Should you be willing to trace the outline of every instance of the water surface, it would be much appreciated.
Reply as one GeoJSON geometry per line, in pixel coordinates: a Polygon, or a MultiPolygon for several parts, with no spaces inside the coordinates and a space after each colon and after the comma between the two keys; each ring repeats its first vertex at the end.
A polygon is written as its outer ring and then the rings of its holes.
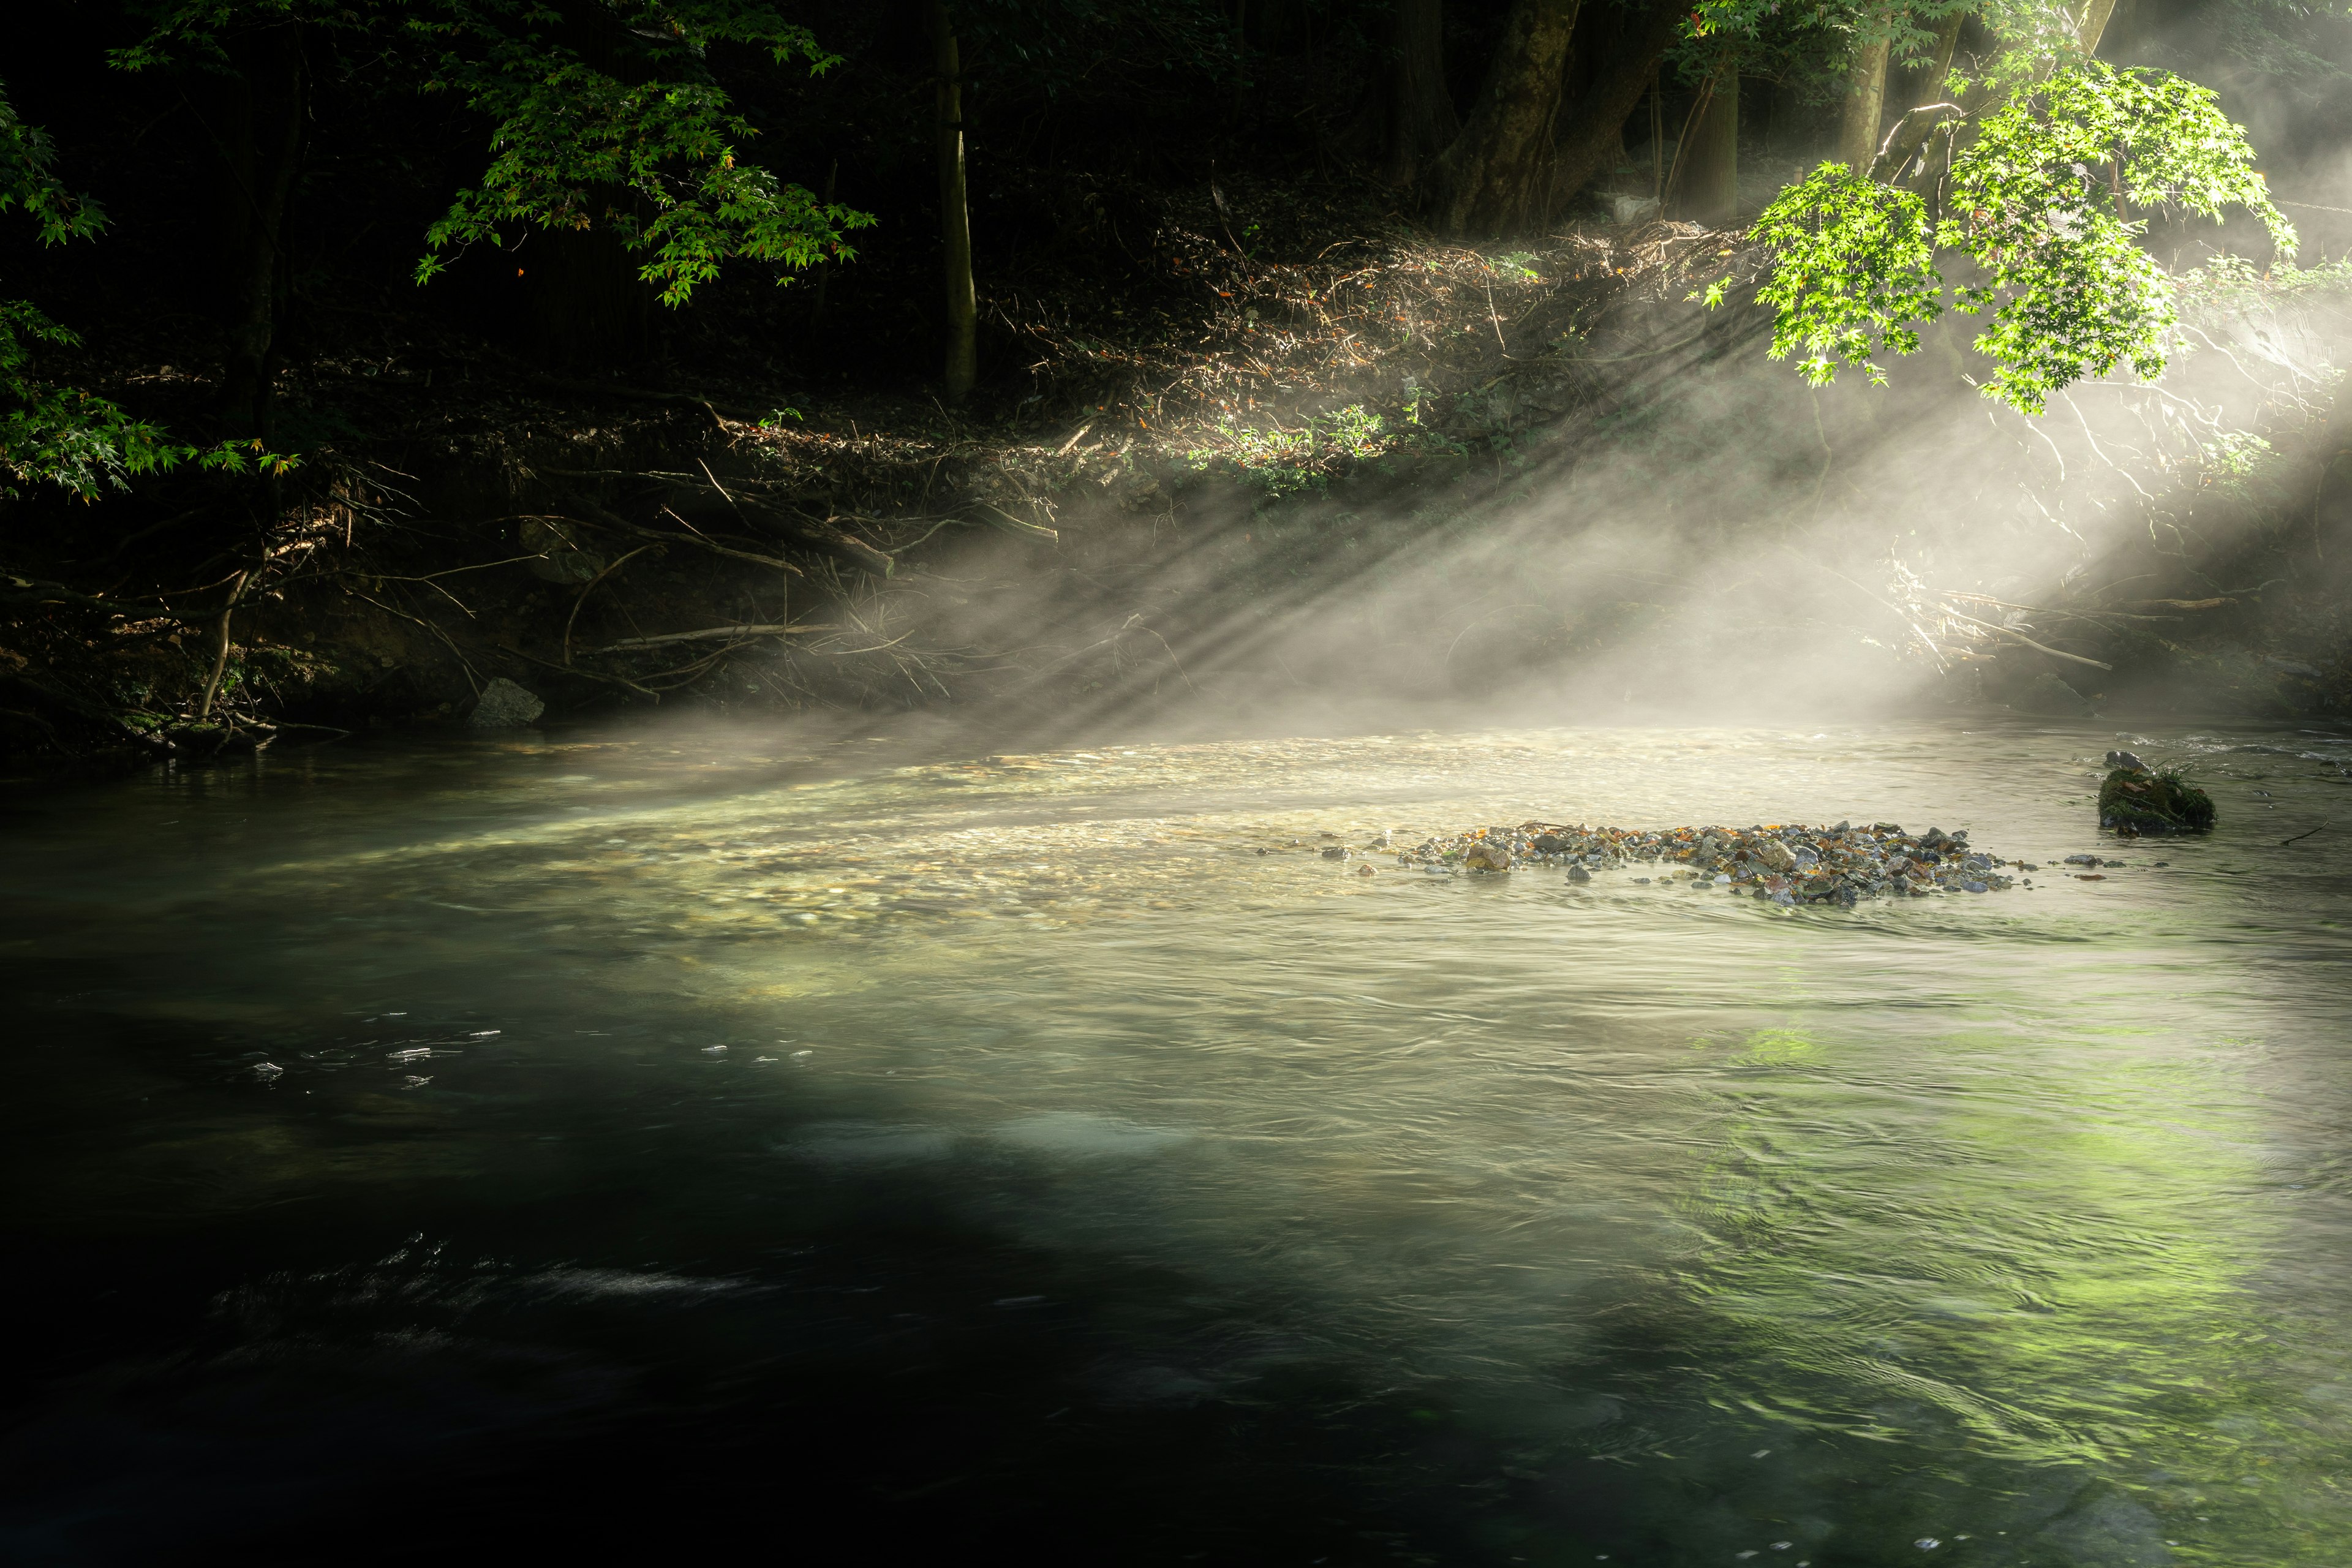
{"type": "Polygon", "coordinates": [[[2118,847],[2090,830],[2096,762],[2115,729],[1958,723],[1803,731],[1559,730],[925,757],[886,743],[647,733],[292,753],[8,803],[0,942],[8,1005],[9,1271],[23,1311],[0,1532],[12,1561],[86,1562],[750,1541],[883,1558],[1019,1552],[1047,1561],[1701,1564],[2316,1564],[2352,1562],[2352,1058],[2345,1045],[2352,744],[2292,728],[2139,731],[2140,751],[2192,762],[2223,816],[2211,839],[2118,847]],[[1948,829],[2043,867],[2030,889],[1799,911],[1616,872],[1437,878],[1318,850],[1531,818],[1639,826],[1871,819],[1948,829]],[[2078,881],[2066,853],[2123,860],[2078,881]]]}

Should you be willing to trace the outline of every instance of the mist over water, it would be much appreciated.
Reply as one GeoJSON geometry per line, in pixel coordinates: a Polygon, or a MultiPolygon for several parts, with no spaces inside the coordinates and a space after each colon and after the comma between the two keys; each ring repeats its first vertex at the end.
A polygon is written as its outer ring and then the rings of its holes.
{"type": "Polygon", "coordinates": [[[683,730],[289,755],[16,805],[0,947],[20,1032],[10,1113],[12,1272],[37,1323],[9,1446],[9,1552],[35,1563],[209,1557],[326,1541],[362,1559],[427,1546],[853,1537],[884,1557],[952,1550],[1296,1563],[2329,1563],[2352,1545],[2342,1468],[2352,1409],[2342,839],[2277,843],[2335,815],[2352,759],[2336,737],[2265,727],[2137,732],[2143,752],[2193,763],[2222,807],[2212,839],[2119,846],[2093,833],[2086,798],[2114,731],[2008,721],[1783,729],[1491,729],[1000,752],[683,730]],[[1399,870],[1367,845],[1533,817],[1612,825],[1893,820],[2040,864],[2031,889],[1790,911],[1628,870],[1454,878],[1399,870]]]}

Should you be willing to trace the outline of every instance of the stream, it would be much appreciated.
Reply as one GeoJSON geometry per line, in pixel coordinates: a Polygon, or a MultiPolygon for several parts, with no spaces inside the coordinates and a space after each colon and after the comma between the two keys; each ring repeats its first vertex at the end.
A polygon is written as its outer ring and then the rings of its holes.
{"type": "Polygon", "coordinates": [[[1968,718],[1811,730],[1530,729],[940,756],[908,742],[650,729],[322,747],[0,799],[8,1274],[18,1313],[0,1484],[0,1557],[21,1563],[393,1559],[424,1549],[629,1553],[729,1540],[840,1559],[1875,1568],[2352,1563],[2352,738],[2273,724],[2151,730],[1968,718]],[[1631,869],[1447,877],[1319,850],[1533,819],[1627,826],[1893,821],[2039,865],[2029,889],[1790,910],[1631,869]],[[2094,831],[2099,756],[2115,744],[2189,764],[2221,808],[2210,839],[2118,843],[2094,831]]]}

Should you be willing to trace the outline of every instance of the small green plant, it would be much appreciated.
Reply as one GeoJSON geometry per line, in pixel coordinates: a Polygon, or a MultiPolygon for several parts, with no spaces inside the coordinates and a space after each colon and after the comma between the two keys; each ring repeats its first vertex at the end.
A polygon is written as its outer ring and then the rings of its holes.
{"type": "Polygon", "coordinates": [[[1211,443],[1184,451],[1184,458],[1198,468],[1234,471],[1255,483],[1272,498],[1323,487],[1334,472],[1349,464],[1379,457],[1389,446],[1384,420],[1358,404],[1307,419],[1297,428],[1250,428],[1228,415],[1220,419],[1211,443]]]}

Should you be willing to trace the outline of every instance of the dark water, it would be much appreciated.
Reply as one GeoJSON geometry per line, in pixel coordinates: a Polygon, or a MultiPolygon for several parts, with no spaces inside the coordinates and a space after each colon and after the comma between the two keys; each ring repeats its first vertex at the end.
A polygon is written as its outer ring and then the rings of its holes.
{"type": "Polygon", "coordinates": [[[16,1310],[0,1550],[11,1563],[376,1560],[432,1549],[611,1555],[731,1545],[860,1559],[1503,1564],[2308,1564],[2352,1563],[2351,744],[2293,729],[2147,733],[2141,752],[2192,761],[2223,812],[2212,839],[2118,848],[2088,830],[2092,766],[2112,727],[1554,732],[1153,747],[937,763],[868,746],[647,737],[299,754],[9,804],[0,934],[7,1001],[7,1273],[16,1310]],[[1536,816],[1634,825],[1873,819],[1970,830],[1978,846],[2043,863],[2032,889],[1799,912],[1617,874],[1443,879],[1322,861],[1317,847],[1536,816]],[[2079,851],[2126,860],[2088,883],[2050,862],[2079,851]]]}

